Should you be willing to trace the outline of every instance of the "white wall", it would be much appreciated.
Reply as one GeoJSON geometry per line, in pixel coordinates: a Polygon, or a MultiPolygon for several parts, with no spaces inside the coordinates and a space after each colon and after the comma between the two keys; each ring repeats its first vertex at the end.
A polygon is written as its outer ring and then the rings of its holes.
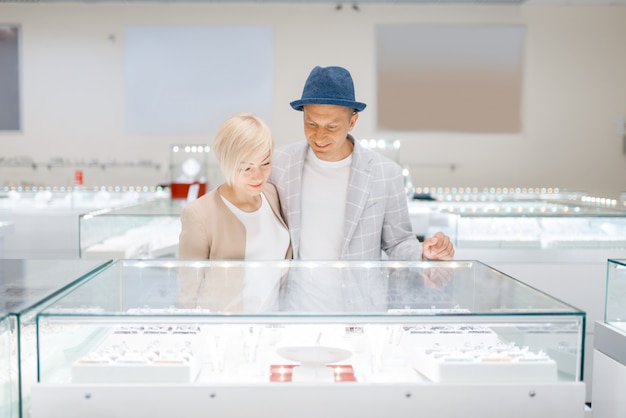
{"type": "MultiPolygon", "coordinates": [[[[401,163],[409,166],[415,186],[488,187],[557,187],[615,199],[626,187],[626,158],[621,137],[616,133],[616,117],[626,113],[626,6],[456,5],[362,4],[358,12],[347,6],[336,12],[334,4],[248,4],[219,2],[212,4],[176,4],[0,3],[0,23],[20,23],[23,35],[22,52],[22,133],[0,133],[0,157],[29,156],[41,163],[53,158],[131,161],[150,159],[160,164],[158,168],[85,169],[85,185],[149,185],[168,182],[169,145],[173,143],[210,143],[212,134],[184,136],[138,136],[124,133],[124,28],[132,25],[271,25],[274,31],[275,75],[271,124],[279,145],[302,138],[301,115],[291,109],[287,103],[299,97],[306,76],[314,65],[341,65],[349,68],[355,80],[358,100],[368,103],[353,134],[363,138],[403,138],[401,163]],[[524,132],[520,135],[498,136],[380,132],[376,128],[375,25],[395,22],[524,24],[527,28],[523,101],[524,132]]],[[[73,169],[0,169],[0,184],[26,179],[39,184],[73,184],[73,169]]]]}

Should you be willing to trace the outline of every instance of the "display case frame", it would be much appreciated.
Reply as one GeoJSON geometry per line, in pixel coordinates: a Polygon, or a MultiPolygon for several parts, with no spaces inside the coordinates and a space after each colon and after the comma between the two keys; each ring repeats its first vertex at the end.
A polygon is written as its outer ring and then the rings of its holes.
{"type": "Polygon", "coordinates": [[[8,361],[10,365],[10,403],[11,418],[29,418],[30,396],[31,386],[38,380],[37,360],[36,313],[89,278],[94,273],[109,264],[112,260],[48,260],[0,259],[0,311],[5,312],[8,317],[2,338],[8,338],[9,344],[8,361]]]}
{"type": "Polygon", "coordinates": [[[11,418],[19,416],[19,408],[20,404],[17,373],[18,368],[17,351],[17,341],[15,329],[15,317],[5,313],[0,313],[0,418],[11,418]]]}
{"type": "Polygon", "coordinates": [[[584,385],[582,381],[585,313],[477,261],[431,262],[366,261],[361,262],[301,261],[246,262],[236,261],[118,260],[37,315],[40,379],[33,391],[33,418],[52,417],[62,409],[67,416],[116,416],[141,405],[142,416],[165,417],[172,413],[192,417],[215,415],[246,416],[263,409],[275,416],[324,416],[350,415],[369,416],[413,414],[417,410],[442,417],[458,416],[461,409],[469,416],[483,417],[498,409],[513,417],[547,414],[558,417],[584,416],[584,385]],[[63,359],[45,360],[45,352],[66,352],[63,359]],[[489,360],[476,353],[486,347],[495,350],[489,360]],[[185,340],[185,348],[165,349],[166,345],[185,340]],[[456,406],[445,400],[451,396],[465,399],[456,406]],[[179,368],[164,368],[159,357],[169,352],[165,363],[179,368]],[[155,335],[159,336],[158,353],[153,352],[155,335]],[[523,363],[507,369],[514,357],[523,363]],[[510,411],[510,403],[520,404],[519,411],[510,411]],[[185,359],[172,360],[173,353],[180,353],[185,359]],[[522,346],[524,354],[512,354],[522,346]]]}
{"type": "Polygon", "coordinates": [[[606,299],[604,319],[604,323],[609,324],[626,334],[626,259],[607,259],[607,276],[606,299]]]}
{"type": "Polygon", "coordinates": [[[616,418],[623,417],[626,413],[626,401],[623,396],[626,386],[626,259],[608,259],[607,263],[605,308],[604,319],[596,323],[596,332],[594,344],[594,366],[593,379],[594,389],[592,401],[593,417],[598,418],[616,418]]]}

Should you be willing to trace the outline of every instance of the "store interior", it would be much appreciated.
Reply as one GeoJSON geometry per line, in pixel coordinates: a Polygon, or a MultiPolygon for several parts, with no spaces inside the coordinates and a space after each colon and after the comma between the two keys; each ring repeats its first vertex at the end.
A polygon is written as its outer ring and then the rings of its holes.
{"type": "MultiPolygon", "coordinates": [[[[238,111],[255,111],[267,120],[279,145],[303,139],[301,116],[288,105],[301,95],[304,80],[314,66],[341,65],[352,71],[357,99],[368,104],[352,133],[359,139],[401,139],[400,163],[411,171],[414,185],[434,187],[554,187],[615,200],[626,188],[626,155],[624,151],[624,116],[626,112],[626,56],[623,51],[626,11],[621,1],[574,1],[566,3],[531,0],[519,3],[466,3],[358,2],[357,10],[342,2],[72,2],[2,2],[1,24],[18,25],[23,33],[20,46],[20,130],[1,132],[0,183],[11,185],[74,185],[74,168],[83,168],[85,186],[150,186],[169,182],[169,149],[172,144],[209,144],[221,120],[238,111]],[[488,27],[512,26],[524,28],[520,67],[517,132],[481,134],[435,130],[424,132],[383,129],[377,125],[381,110],[378,106],[379,33],[382,29],[405,25],[476,25],[488,27]],[[250,103],[247,109],[223,92],[216,92],[220,104],[214,112],[153,132],[131,125],[127,37],[131,28],[200,28],[207,27],[254,27],[270,38],[266,62],[245,63],[251,68],[266,67],[268,84],[260,94],[262,100],[250,103]],[[27,167],[13,168],[13,162],[25,162],[27,167]]],[[[188,76],[211,78],[215,70],[239,55],[212,55],[201,63],[202,74],[188,68],[188,76]]],[[[175,121],[198,109],[173,94],[162,100],[175,121]]],[[[403,110],[405,120],[415,118],[410,101],[403,110]]],[[[163,83],[167,76],[157,73],[163,83]]],[[[239,77],[232,85],[244,82],[239,77]]]]}
{"type": "MultiPolygon", "coordinates": [[[[73,404],[72,417],[94,416],[94,410],[118,415],[116,399],[126,408],[151,403],[143,416],[157,418],[179,414],[193,418],[208,408],[225,417],[233,413],[233,399],[249,398],[236,413],[248,415],[290,396],[310,409],[303,416],[333,416],[338,412],[310,402],[300,390],[315,388],[326,400],[360,402],[360,416],[378,416],[419,407],[428,416],[457,417],[461,411],[441,405],[451,396],[462,397],[477,418],[501,409],[511,417],[616,418],[626,410],[621,394],[626,387],[624,313],[626,232],[626,0],[428,1],[153,1],[0,2],[0,28],[17,32],[17,89],[0,106],[17,112],[0,134],[0,373],[0,418],[55,418],[73,404]],[[265,265],[271,272],[288,270],[295,276],[249,306],[245,302],[259,287],[242,288],[228,309],[186,309],[175,300],[177,279],[190,272],[198,278],[212,270],[231,277],[251,266],[193,265],[176,260],[182,207],[223,180],[210,149],[219,122],[237,111],[252,111],[266,119],[279,146],[304,139],[301,115],[288,105],[301,94],[305,78],[315,65],[347,67],[353,76],[357,100],[367,103],[352,133],[362,144],[393,159],[405,169],[405,183],[413,232],[420,240],[441,230],[453,239],[457,261],[446,264],[306,265],[265,265]],[[507,73],[508,111],[499,108],[480,94],[493,86],[472,87],[470,101],[436,92],[403,96],[381,90],[391,63],[405,65],[403,49],[395,50],[399,34],[428,34],[425,43],[455,63],[466,60],[471,41],[487,42],[496,54],[470,63],[467,72],[512,63],[515,69],[507,73]],[[343,279],[339,310],[327,300],[317,305],[301,305],[309,294],[301,278],[319,274],[316,268],[343,279]],[[150,344],[150,359],[128,369],[135,359],[119,352],[131,333],[145,355],[146,332],[163,334],[170,358],[150,344]],[[421,121],[425,103],[452,112],[438,124],[409,129],[397,121],[421,121]],[[310,352],[291,343],[295,335],[326,354],[332,368],[299,361],[310,352]],[[472,112],[467,125],[446,123],[464,119],[473,106],[493,113],[491,124],[474,127],[481,114],[472,112]],[[444,346],[432,334],[454,333],[465,347],[463,352],[444,346]],[[162,389],[188,402],[184,408],[157,401],[162,389]],[[445,286],[426,287],[432,271],[446,272],[445,286]],[[470,350],[472,358],[492,365],[464,369],[470,350]],[[263,356],[255,364],[248,349],[251,339],[263,356]],[[163,48],[165,55],[141,55],[148,45],[163,48]],[[172,328],[191,340],[183,349],[172,328]],[[354,285],[354,276],[364,276],[367,289],[354,285]],[[283,390],[275,390],[277,382],[296,382],[283,390]],[[403,399],[389,406],[394,395],[403,399]]],[[[298,411],[291,405],[275,416],[292,416],[298,411]]],[[[417,54],[432,51],[402,44],[417,54]]]]}

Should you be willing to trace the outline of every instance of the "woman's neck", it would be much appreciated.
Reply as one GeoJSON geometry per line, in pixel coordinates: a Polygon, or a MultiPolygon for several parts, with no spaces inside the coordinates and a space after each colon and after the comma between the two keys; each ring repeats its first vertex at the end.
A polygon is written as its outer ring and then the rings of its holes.
{"type": "Polygon", "coordinates": [[[218,193],[239,209],[245,212],[253,212],[259,209],[262,203],[262,199],[260,195],[251,195],[240,191],[231,185],[224,183],[218,187],[218,193]]]}

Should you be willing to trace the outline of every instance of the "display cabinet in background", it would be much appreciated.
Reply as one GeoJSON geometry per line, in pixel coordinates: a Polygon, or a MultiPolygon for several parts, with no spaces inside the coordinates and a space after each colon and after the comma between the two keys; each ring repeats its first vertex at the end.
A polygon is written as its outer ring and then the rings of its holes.
{"type": "Polygon", "coordinates": [[[579,193],[568,193],[552,189],[535,191],[524,189],[479,192],[470,190],[433,192],[428,189],[418,189],[413,200],[408,203],[415,233],[419,236],[430,236],[440,230],[446,233],[459,249],[522,249],[616,248],[626,247],[626,212],[616,200],[595,198],[579,193]]]}
{"type": "Polygon", "coordinates": [[[75,187],[10,187],[0,188],[0,210],[14,210],[25,211],[41,209],[52,210],[56,209],[93,210],[108,207],[133,204],[150,199],[157,195],[168,192],[158,187],[96,187],[90,188],[77,186],[75,187]]]}
{"type": "Polygon", "coordinates": [[[12,226],[4,236],[4,241],[12,244],[4,246],[3,258],[45,258],[68,259],[79,257],[79,231],[78,218],[80,214],[105,208],[113,208],[136,204],[164,195],[169,197],[169,190],[157,187],[144,188],[122,187],[80,188],[48,187],[46,188],[8,188],[0,189],[0,222],[10,222],[12,226]]]}
{"type": "Polygon", "coordinates": [[[5,237],[12,234],[14,230],[14,223],[11,221],[0,221],[0,258],[4,258],[5,250],[5,241],[6,241],[5,237]]]}
{"type": "Polygon", "coordinates": [[[571,418],[584,416],[584,385],[581,380],[586,313],[476,261],[424,262],[244,261],[118,260],[37,314],[39,383],[33,388],[32,418],[104,416],[125,416],[130,411],[141,411],[139,416],[155,418],[168,417],[245,416],[268,415],[279,417],[363,416],[371,417],[418,415],[443,417],[540,416],[571,418]]]}
{"type": "Polygon", "coordinates": [[[118,259],[141,258],[176,258],[178,251],[178,240],[181,228],[180,215],[183,206],[187,204],[187,200],[165,197],[119,208],[114,208],[90,212],[81,215],[79,219],[80,253],[81,258],[101,259],[106,258],[118,259]]]}
{"type": "Polygon", "coordinates": [[[626,259],[608,259],[607,266],[606,305],[604,319],[596,324],[596,328],[594,356],[594,371],[593,376],[594,388],[592,406],[594,418],[620,418],[626,416],[626,400],[623,395],[626,391],[626,259]]]}
{"type": "MultiPolygon", "coordinates": [[[[455,244],[455,258],[479,260],[587,312],[588,323],[586,340],[588,352],[592,352],[595,322],[603,318],[604,308],[606,260],[610,258],[626,258],[626,212],[616,200],[593,197],[581,192],[569,192],[554,188],[473,189],[417,188],[415,198],[409,202],[411,220],[416,236],[430,236],[440,230],[448,234],[455,244]]],[[[591,402],[592,386],[593,356],[585,356],[585,380],[587,384],[587,402],[591,402]]]]}
{"type": "Polygon", "coordinates": [[[0,189],[5,188],[17,189],[38,188],[71,187],[77,185],[93,187],[99,186],[112,187],[125,184],[134,186],[143,185],[150,186],[160,184],[167,178],[166,165],[161,162],[148,159],[130,160],[107,159],[107,160],[76,158],[52,158],[47,161],[36,161],[30,156],[8,156],[4,153],[0,157],[0,189]],[[132,178],[131,184],[125,182],[132,178]]]}
{"type": "MultiPolygon", "coordinates": [[[[13,418],[22,417],[29,417],[30,389],[37,379],[37,345],[35,316],[39,310],[44,308],[62,295],[80,284],[94,272],[111,261],[65,260],[34,260],[0,259],[0,311],[6,314],[0,326],[0,369],[4,370],[8,369],[8,373],[0,373],[0,412],[10,411],[10,415],[1,415],[13,418]]],[[[58,354],[48,353],[45,356],[58,354]]]]}
{"type": "Polygon", "coordinates": [[[175,199],[185,198],[186,199],[194,199],[205,194],[215,177],[213,160],[210,147],[211,146],[199,144],[174,144],[170,146],[170,181],[171,197],[175,199]]]}

